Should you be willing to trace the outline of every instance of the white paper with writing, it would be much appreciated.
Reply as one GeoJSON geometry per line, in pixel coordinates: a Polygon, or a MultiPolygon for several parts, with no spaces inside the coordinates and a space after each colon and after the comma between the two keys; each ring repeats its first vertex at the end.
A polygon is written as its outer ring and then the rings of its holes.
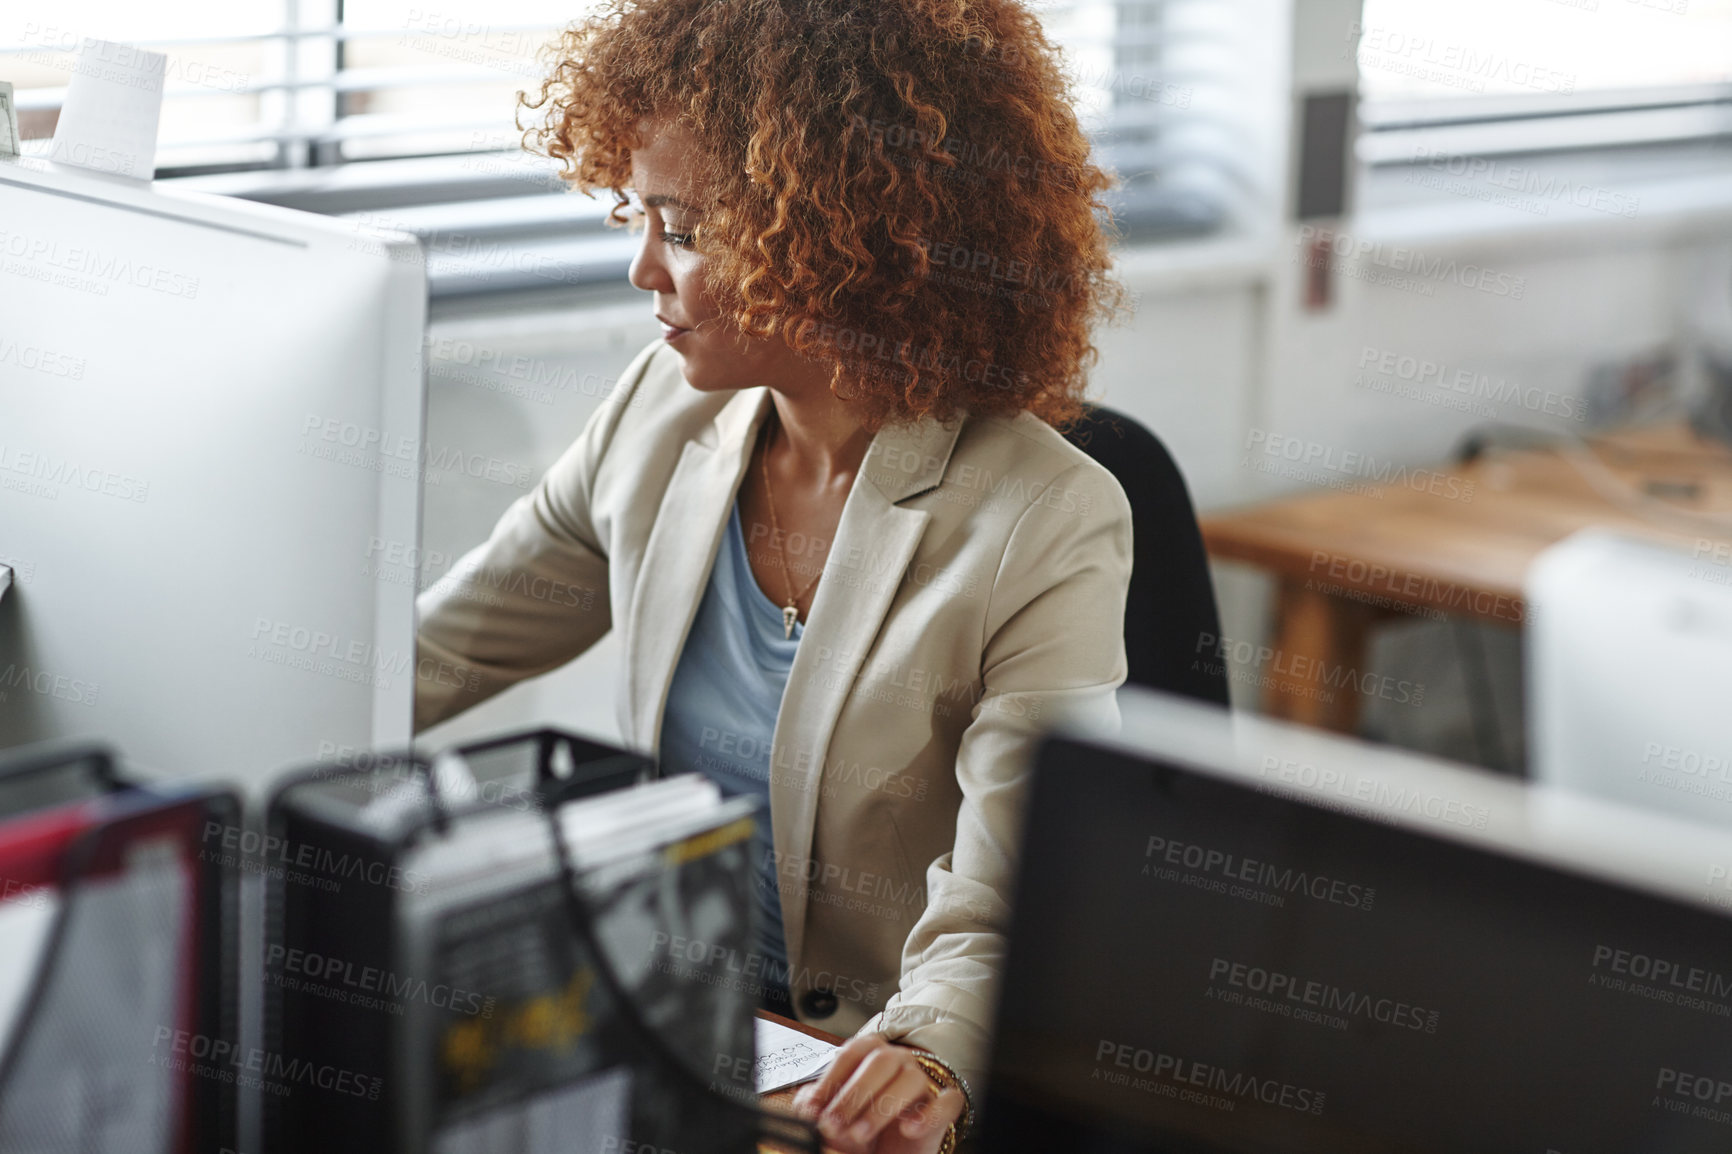
{"type": "Polygon", "coordinates": [[[776,1023],[755,1017],[754,1026],[756,1060],[755,1069],[756,1092],[762,1094],[816,1078],[829,1065],[838,1047],[776,1023]]]}
{"type": "Polygon", "coordinates": [[[156,147],[166,69],[166,55],[114,42],[86,39],[68,85],[49,154],[49,160],[100,172],[149,182],[154,174],[156,147]]]}

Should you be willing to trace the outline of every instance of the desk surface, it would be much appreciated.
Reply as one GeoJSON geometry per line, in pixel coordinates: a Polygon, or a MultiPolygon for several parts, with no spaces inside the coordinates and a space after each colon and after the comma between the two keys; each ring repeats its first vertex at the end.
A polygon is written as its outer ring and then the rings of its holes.
{"type": "Polygon", "coordinates": [[[1263,710],[1273,716],[1348,733],[1358,729],[1368,631],[1379,619],[1402,613],[1447,614],[1520,626],[1527,618],[1522,586],[1537,554],[1583,527],[1600,527],[1661,541],[1702,557],[1732,538],[1732,447],[1699,437],[1681,422],[1602,434],[1564,448],[1489,449],[1471,464],[1406,471],[1377,486],[1341,473],[1341,483],[1353,490],[1305,494],[1220,513],[1200,522],[1210,555],[1261,567],[1277,577],[1276,633],[1250,670],[1234,668],[1229,675],[1263,685],[1263,710]]]}
{"type": "Polygon", "coordinates": [[[1555,449],[1490,449],[1473,464],[1412,473],[1413,484],[1390,484],[1279,499],[1205,518],[1201,527],[1211,555],[1253,564],[1283,576],[1465,616],[1519,622],[1521,593],[1526,570],[1539,552],[1579,529],[1598,525],[1696,550],[1699,540],[1732,540],[1732,447],[1697,436],[1683,423],[1599,434],[1591,438],[1593,461],[1555,449]]]}

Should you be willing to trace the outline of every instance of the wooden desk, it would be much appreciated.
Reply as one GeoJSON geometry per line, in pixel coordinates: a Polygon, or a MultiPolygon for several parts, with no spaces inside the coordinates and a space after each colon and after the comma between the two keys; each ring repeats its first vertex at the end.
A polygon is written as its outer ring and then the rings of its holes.
{"type": "MultiPolygon", "coordinates": [[[[1264,711],[1274,716],[1352,733],[1374,672],[1363,668],[1368,630],[1379,620],[1402,614],[1451,615],[1518,626],[1527,618],[1521,590],[1528,567],[1539,552],[1581,528],[1600,526],[1666,542],[1707,558],[1711,546],[1732,539],[1732,448],[1698,437],[1681,423],[1595,435],[1591,454],[1611,476],[1579,467],[1563,449],[1489,450],[1472,464],[1438,469],[1452,482],[1423,488],[1394,484],[1281,499],[1202,519],[1201,528],[1210,555],[1267,569],[1278,579],[1275,635],[1265,652],[1253,651],[1253,671],[1262,678],[1264,711]],[[1612,477],[1626,485],[1621,501],[1601,490],[1612,477]],[[1695,520],[1672,510],[1711,514],[1722,521],[1695,520]]],[[[1212,648],[1199,647],[1199,659],[1218,660],[1219,642],[1212,648]]]]}
{"type": "MultiPolygon", "coordinates": [[[[834,1045],[842,1045],[847,1039],[765,1010],[757,1010],[755,1016],[834,1045]]],[[[805,1083],[801,1083],[759,1096],[761,1104],[767,1108],[792,1115],[794,1098],[805,1083]]],[[[771,1147],[766,1146],[759,1148],[767,1154],[776,1154],[771,1147]]]]}

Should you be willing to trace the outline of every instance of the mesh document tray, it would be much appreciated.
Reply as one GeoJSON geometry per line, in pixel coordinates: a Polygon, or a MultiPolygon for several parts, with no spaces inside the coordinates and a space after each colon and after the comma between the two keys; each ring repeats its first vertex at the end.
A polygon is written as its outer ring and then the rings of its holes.
{"type": "Polygon", "coordinates": [[[752,998],[717,985],[677,981],[618,964],[619,930],[723,900],[749,910],[746,857],[709,855],[669,868],[628,870],[604,880],[574,876],[548,813],[568,801],[632,785],[654,774],[651,760],[555,730],[539,728],[458,749],[477,788],[456,796],[433,763],[409,754],[365,755],[346,767],[318,766],[294,775],[273,794],[259,842],[301,867],[267,870],[265,1050],[352,1073],[370,1092],[346,1095],[309,1091],[263,1094],[264,1151],[445,1151],[631,1149],[625,1142],[684,1151],[749,1151],[763,1141],[785,1149],[817,1150],[811,1128],[759,1114],[754,1102],[714,1091],[709,1068],[718,1052],[750,1058],[752,998]],[[486,830],[548,846],[550,863],[539,874],[427,919],[416,902],[418,878],[405,862],[426,862],[486,830]],[[555,1040],[538,1050],[518,1044],[530,1032],[555,1040]],[[357,998],[357,972],[372,986],[357,998]]]}
{"type": "Polygon", "coordinates": [[[112,751],[104,745],[83,741],[53,741],[17,748],[0,755],[0,823],[33,811],[116,792],[129,787],[116,770],[112,751]]]}
{"type": "Polygon", "coordinates": [[[7,944],[15,977],[24,979],[0,1051],[0,1149],[59,1154],[211,1154],[233,1145],[235,1132],[235,994],[236,892],[231,864],[212,848],[209,832],[233,821],[239,802],[223,791],[131,787],[117,772],[105,747],[84,744],[33,747],[0,762],[0,868],[41,888],[13,892],[7,944]]]}

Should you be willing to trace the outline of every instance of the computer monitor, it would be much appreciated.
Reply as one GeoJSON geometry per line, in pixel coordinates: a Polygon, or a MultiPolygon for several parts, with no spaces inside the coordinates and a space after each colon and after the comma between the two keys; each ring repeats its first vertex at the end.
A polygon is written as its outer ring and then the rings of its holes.
{"type": "Polygon", "coordinates": [[[1525,654],[1530,760],[1536,780],[1686,817],[1732,826],[1732,531],[1678,549],[1602,530],[1584,530],[1543,552],[1530,568],[1523,592],[1531,611],[1525,654]]]}
{"type": "Polygon", "coordinates": [[[0,747],[65,736],[104,739],[146,776],[216,777],[257,787],[271,772],[340,746],[399,747],[410,738],[415,671],[413,594],[423,466],[425,274],[415,240],[291,210],[143,185],[32,160],[0,160],[0,561],[14,569],[14,585],[0,601],[0,747]]]}
{"type": "Polygon", "coordinates": [[[1121,1152],[1503,1154],[1724,1151],[1732,1146],[1732,873],[1732,839],[1711,827],[1542,788],[1430,759],[1127,688],[1121,733],[1061,732],[1038,750],[982,1122],[983,1150],[1121,1152]]]}

